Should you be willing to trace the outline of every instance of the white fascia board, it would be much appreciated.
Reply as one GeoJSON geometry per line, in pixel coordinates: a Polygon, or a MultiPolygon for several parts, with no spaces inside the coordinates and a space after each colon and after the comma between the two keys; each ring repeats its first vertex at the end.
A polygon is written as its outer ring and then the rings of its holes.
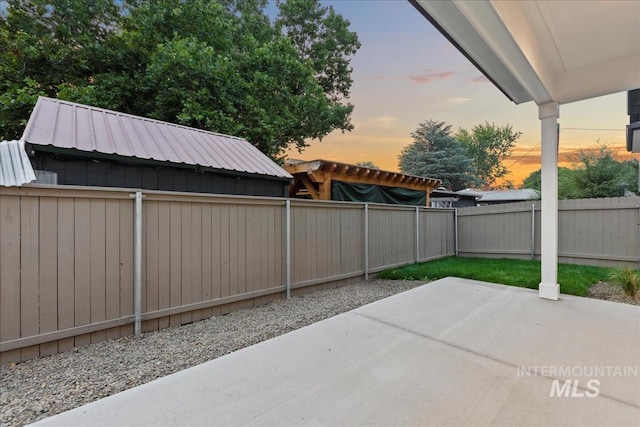
{"type": "Polygon", "coordinates": [[[476,31],[482,38],[484,42],[499,59],[503,65],[526,91],[531,99],[539,106],[553,101],[551,92],[545,85],[523,52],[507,27],[490,2],[485,0],[479,1],[465,1],[455,0],[453,3],[465,17],[470,25],[474,27],[476,31]]]}
{"type": "Polygon", "coordinates": [[[466,56],[506,95],[517,104],[534,100],[539,105],[552,101],[550,94],[504,24],[492,5],[487,0],[467,1],[444,1],[410,0],[417,8],[421,8],[424,13],[438,28],[466,56]]]}

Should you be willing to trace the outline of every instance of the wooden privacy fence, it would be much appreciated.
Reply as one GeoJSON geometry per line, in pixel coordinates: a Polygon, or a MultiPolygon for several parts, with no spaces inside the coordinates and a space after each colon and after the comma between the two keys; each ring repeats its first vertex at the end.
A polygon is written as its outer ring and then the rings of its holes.
{"type": "Polygon", "coordinates": [[[142,196],[139,269],[136,268],[136,215],[135,190],[31,185],[20,188],[0,188],[0,357],[2,362],[19,361],[66,350],[93,342],[132,334],[136,324],[146,331],[187,323],[234,310],[268,302],[290,292],[350,280],[360,280],[387,267],[454,255],[454,210],[332,202],[325,202],[146,191],[142,196]],[[135,293],[137,276],[139,280],[139,300],[135,293]]]}
{"type": "MultiPolygon", "coordinates": [[[[640,213],[639,200],[636,196],[615,198],[582,199],[574,200],[560,200],[558,212],[558,250],[559,262],[613,266],[625,265],[636,268],[640,262],[640,213]]],[[[541,230],[540,217],[540,201],[535,201],[478,207],[462,208],[457,211],[458,251],[460,256],[502,257],[528,259],[539,258],[541,230]]]]}

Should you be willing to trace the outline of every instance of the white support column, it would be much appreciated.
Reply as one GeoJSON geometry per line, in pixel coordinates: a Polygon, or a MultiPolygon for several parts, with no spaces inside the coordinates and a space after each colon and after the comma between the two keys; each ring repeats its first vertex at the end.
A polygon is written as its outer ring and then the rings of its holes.
{"type": "Polygon", "coordinates": [[[539,287],[539,297],[558,301],[559,295],[559,286],[557,280],[558,234],[558,176],[557,172],[558,158],[558,131],[559,105],[555,102],[539,105],[539,118],[541,122],[542,171],[541,176],[541,280],[539,287]]]}

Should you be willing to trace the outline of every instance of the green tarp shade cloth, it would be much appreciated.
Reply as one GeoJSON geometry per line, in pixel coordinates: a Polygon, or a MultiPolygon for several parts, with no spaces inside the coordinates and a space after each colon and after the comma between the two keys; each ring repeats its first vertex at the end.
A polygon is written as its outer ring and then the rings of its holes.
{"type": "Polygon", "coordinates": [[[371,184],[363,184],[347,183],[333,180],[331,183],[331,199],[335,201],[343,201],[364,202],[421,206],[425,206],[426,202],[426,191],[414,190],[396,187],[390,187],[371,184]]]}

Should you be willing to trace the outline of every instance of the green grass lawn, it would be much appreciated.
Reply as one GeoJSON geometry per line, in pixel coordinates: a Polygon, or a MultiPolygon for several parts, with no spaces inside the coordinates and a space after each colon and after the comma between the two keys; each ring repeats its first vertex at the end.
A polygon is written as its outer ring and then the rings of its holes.
{"type": "MultiPolygon", "coordinates": [[[[540,262],[527,260],[472,258],[449,257],[433,261],[403,266],[386,270],[378,274],[378,278],[389,279],[434,280],[450,276],[465,278],[494,283],[537,289],[541,279],[540,262]]],[[[558,264],[558,279],[561,293],[584,296],[589,288],[599,281],[606,281],[612,272],[612,268],[569,264],[558,264]]]]}

